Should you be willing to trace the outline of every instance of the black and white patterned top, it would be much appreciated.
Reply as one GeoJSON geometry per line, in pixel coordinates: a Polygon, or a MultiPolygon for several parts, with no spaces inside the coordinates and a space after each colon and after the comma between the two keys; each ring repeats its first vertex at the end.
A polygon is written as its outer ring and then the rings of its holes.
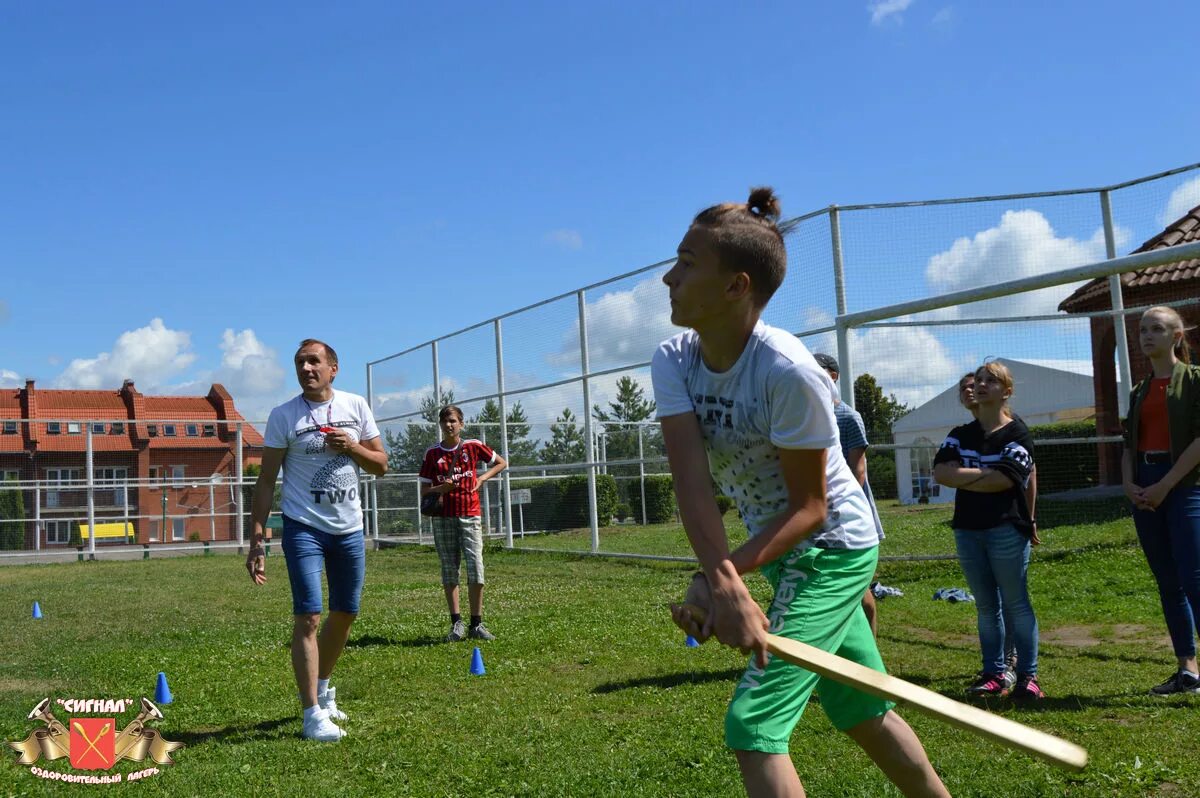
{"type": "Polygon", "coordinates": [[[934,458],[934,465],[957,461],[967,468],[987,468],[1003,473],[1014,481],[1013,487],[1006,491],[991,493],[973,491],[968,488],[958,489],[955,494],[955,510],[952,524],[957,529],[989,529],[1009,522],[1026,535],[1032,532],[1032,518],[1024,493],[1034,468],[1033,441],[1028,429],[1021,419],[1015,419],[992,433],[985,433],[978,421],[953,428],[934,458]]]}

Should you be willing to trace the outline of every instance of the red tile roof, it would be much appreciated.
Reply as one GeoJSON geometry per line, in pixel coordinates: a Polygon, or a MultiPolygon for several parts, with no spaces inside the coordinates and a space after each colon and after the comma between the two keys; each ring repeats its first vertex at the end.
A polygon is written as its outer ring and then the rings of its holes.
{"type": "MultiPolygon", "coordinates": [[[[24,389],[5,389],[0,392],[0,418],[25,419],[27,404],[32,406],[31,419],[77,420],[83,425],[78,433],[70,433],[65,424],[59,434],[49,434],[45,423],[21,424],[17,435],[0,435],[0,452],[19,452],[31,448],[41,451],[86,451],[86,424],[94,420],[107,422],[104,434],[93,434],[93,450],[98,451],[136,451],[144,440],[151,449],[203,449],[226,448],[232,443],[234,424],[217,422],[245,422],[244,417],[234,409],[231,398],[223,386],[215,383],[207,396],[145,396],[136,391],[131,381],[119,391],[37,389],[30,380],[24,389]],[[203,436],[203,426],[207,423],[217,423],[217,436],[203,436]],[[109,434],[113,421],[126,422],[123,434],[109,434]],[[165,436],[164,423],[174,421],[175,436],[165,436]],[[197,436],[186,435],[189,422],[199,427],[197,436]],[[155,422],[158,434],[151,438],[146,427],[155,422]],[[138,417],[132,415],[140,409],[138,417]]],[[[253,448],[263,447],[263,437],[250,423],[242,423],[243,446],[253,448]]]]}
{"type": "MultiPolygon", "coordinates": [[[[1120,278],[1123,289],[1133,289],[1169,283],[1181,283],[1200,279],[1200,258],[1145,268],[1135,272],[1121,273],[1120,278]]],[[[1131,254],[1142,253],[1186,243],[1200,241],[1200,206],[1196,206],[1157,235],[1147,241],[1131,254]]],[[[1069,313],[1103,309],[1111,307],[1107,276],[1087,282],[1059,304],[1058,309],[1069,313]]]]}

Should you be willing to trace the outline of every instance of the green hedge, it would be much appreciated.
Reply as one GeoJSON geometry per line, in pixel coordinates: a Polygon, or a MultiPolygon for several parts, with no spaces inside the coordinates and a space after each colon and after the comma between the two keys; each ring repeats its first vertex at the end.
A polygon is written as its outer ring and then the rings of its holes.
{"type": "Polygon", "coordinates": [[[1096,433],[1095,423],[1093,419],[1032,426],[1030,431],[1035,443],[1034,457],[1037,469],[1038,494],[1049,494],[1099,485],[1098,445],[1094,443],[1036,446],[1039,440],[1094,437],[1096,433]]]}
{"type": "MultiPolygon", "coordinates": [[[[588,527],[590,523],[587,481],[587,475],[572,475],[564,478],[513,482],[513,489],[527,489],[531,491],[531,503],[523,506],[525,528],[552,531],[588,527]]],[[[601,474],[596,476],[597,514],[599,526],[606,526],[611,524],[619,499],[619,495],[616,481],[612,475],[601,474]]]]}
{"type": "Polygon", "coordinates": [[[8,549],[19,550],[24,548],[25,536],[25,512],[23,494],[20,490],[11,489],[9,490],[0,490],[0,517],[5,523],[0,524],[0,549],[8,549]]]}

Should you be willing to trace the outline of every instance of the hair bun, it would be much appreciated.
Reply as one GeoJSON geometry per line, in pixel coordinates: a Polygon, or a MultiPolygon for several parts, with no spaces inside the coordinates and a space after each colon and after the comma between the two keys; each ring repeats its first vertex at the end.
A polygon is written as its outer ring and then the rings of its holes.
{"type": "Polygon", "coordinates": [[[747,208],[756,215],[773,219],[778,219],[781,215],[781,206],[778,198],[771,187],[752,187],[747,204],[747,208]]]}

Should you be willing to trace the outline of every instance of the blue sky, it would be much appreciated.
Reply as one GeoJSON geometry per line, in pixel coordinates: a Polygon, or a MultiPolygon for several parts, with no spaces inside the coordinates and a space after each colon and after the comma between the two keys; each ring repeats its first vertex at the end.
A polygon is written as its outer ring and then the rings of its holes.
{"type": "MultiPolygon", "coordinates": [[[[1200,114],[1187,61],[1200,15],[1195,3],[861,1],[841,3],[538,3],[465,5],[449,10],[405,3],[41,3],[0,5],[0,271],[0,384],[114,388],[128,375],[144,390],[202,394],[213,379],[227,384],[246,413],[257,416],[294,390],[289,361],[298,339],[312,335],[334,342],[342,359],[341,388],[365,392],[364,363],[509,310],[670,257],[692,213],[716,201],[742,199],[751,184],[774,184],[789,216],[830,205],[1073,188],[1111,183],[1199,161],[1200,114]]],[[[989,229],[1036,237],[1038,220],[997,207],[920,221],[926,231],[896,253],[860,242],[861,258],[848,266],[853,309],[959,286],[965,274],[998,276],[984,253],[989,229]],[[931,258],[966,239],[948,273],[934,274],[931,258]]],[[[1192,197],[1186,175],[1131,200],[1117,216],[1128,249],[1150,235],[1173,197],[1192,197]]],[[[1094,248],[1098,217],[1091,200],[1040,207],[1053,246],[1094,248]]],[[[548,311],[547,328],[522,332],[536,353],[510,367],[532,379],[556,372],[569,310],[548,311]]],[[[804,300],[805,284],[794,270],[780,302],[780,324],[817,319],[832,308],[804,300]]],[[[946,351],[951,364],[992,353],[965,342],[946,351]]],[[[396,389],[419,390],[417,376],[396,380],[396,389]]],[[[477,357],[462,354],[463,370],[478,368],[477,357]]],[[[1060,357],[1086,357],[1073,343],[1060,357]]]]}

